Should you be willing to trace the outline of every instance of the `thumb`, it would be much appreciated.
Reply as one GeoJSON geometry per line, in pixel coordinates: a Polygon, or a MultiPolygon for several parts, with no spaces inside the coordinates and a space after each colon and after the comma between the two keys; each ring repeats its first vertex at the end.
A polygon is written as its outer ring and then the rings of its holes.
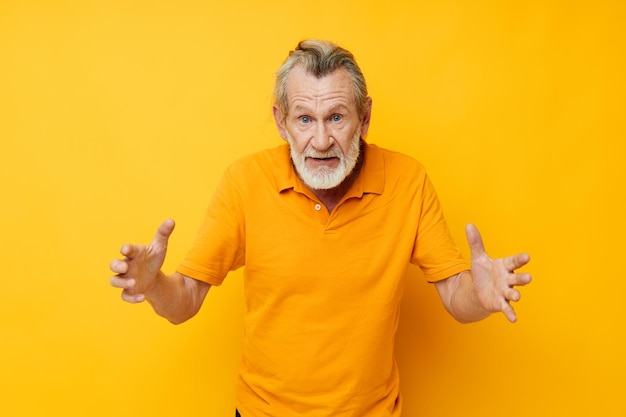
{"type": "Polygon", "coordinates": [[[162,223],[159,227],[155,236],[152,242],[152,246],[160,246],[166,248],[168,243],[169,238],[173,231],[175,227],[175,223],[173,219],[168,219],[162,223]]]}
{"type": "Polygon", "coordinates": [[[485,250],[483,241],[479,231],[474,224],[466,224],[466,234],[468,243],[471,251],[471,255],[472,259],[476,258],[485,254],[485,250]]]}

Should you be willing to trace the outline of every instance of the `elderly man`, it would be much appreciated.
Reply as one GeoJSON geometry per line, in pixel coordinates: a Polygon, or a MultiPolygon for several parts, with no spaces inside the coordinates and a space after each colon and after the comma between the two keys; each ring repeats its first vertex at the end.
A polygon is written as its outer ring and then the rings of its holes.
{"type": "Polygon", "coordinates": [[[195,243],[175,273],[166,276],[161,270],[174,221],[164,221],[150,245],[124,245],[120,253],[125,257],[111,262],[111,285],[122,290],[122,299],[132,303],[148,301],[158,314],[177,324],[195,316],[212,285],[220,285],[228,272],[245,266],[245,334],[237,390],[237,408],[243,417],[332,416],[338,417],[399,416],[401,411],[398,371],[393,352],[401,296],[408,263],[419,265],[429,282],[434,282],[446,309],[460,322],[478,321],[495,312],[503,312],[512,323],[517,318],[510,304],[521,297],[516,287],[530,283],[530,275],[514,272],[530,260],[526,253],[494,260],[487,257],[478,230],[469,224],[466,231],[472,257],[470,270],[451,238],[436,193],[422,165],[410,157],[375,146],[363,140],[369,128],[372,105],[363,76],[351,53],[327,41],[304,41],[291,52],[277,74],[273,113],[280,136],[288,143],[244,158],[227,169],[208,209],[195,243]]]}

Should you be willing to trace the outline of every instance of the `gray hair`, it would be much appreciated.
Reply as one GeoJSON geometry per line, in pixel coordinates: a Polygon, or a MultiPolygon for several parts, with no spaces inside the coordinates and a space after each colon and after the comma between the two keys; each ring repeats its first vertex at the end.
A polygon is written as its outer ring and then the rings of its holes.
{"type": "Polygon", "coordinates": [[[300,64],[308,74],[321,78],[332,73],[342,67],[347,69],[351,77],[354,88],[354,97],[358,115],[362,118],[367,108],[367,100],[368,94],[365,79],[351,52],[342,48],[331,42],[320,40],[307,40],[299,42],[295,50],[291,51],[285,61],[276,73],[276,81],[274,93],[274,102],[284,119],[288,113],[288,106],[286,85],[288,76],[292,69],[300,64]]]}

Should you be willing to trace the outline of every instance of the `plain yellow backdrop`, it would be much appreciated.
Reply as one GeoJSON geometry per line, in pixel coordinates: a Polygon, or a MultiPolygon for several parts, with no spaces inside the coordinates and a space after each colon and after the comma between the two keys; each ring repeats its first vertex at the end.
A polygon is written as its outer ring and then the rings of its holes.
{"type": "Polygon", "coordinates": [[[124,242],[147,243],[162,220],[171,217],[177,221],[165,269],[171,271],[188,249],[221,171],[232,161],[248,153],[280,143],[270,113],[274,71],[299,40],[312,37],[334,40],[354,52],[366,76],[375,105],[368,141],[407,153],[425,163],[443,201],[453,235],[468,256],[463,230],[467,221],[477,224],[493,257],[529,251],[534,279],[517,306],[520,321],[513,326],[499,315],[474,325],[459,325],[445,313],[434,290],[413,267],[405,293],[397,342],[406,416],[626,416],[623,379],[626,372],[623,314],[626,276],[622,269],[626,237],[625,169],[625,3],[621,1],[317,1],[60,1],[4,0],[0,5],[0,107],[2,288],[0,292],[0,414],[7,416],[233,416],[234,388],[241,338],[243,306],[240,271],[231,274],[222,287],[213,289],[197,318],[177,327],[154,315],[149,306],[124,304],[108,283],[108,265],[124,242]]]}

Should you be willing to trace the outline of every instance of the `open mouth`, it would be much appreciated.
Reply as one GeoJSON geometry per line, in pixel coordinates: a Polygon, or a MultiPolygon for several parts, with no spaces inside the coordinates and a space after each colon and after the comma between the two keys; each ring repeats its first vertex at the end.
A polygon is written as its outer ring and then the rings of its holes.
{"type": "Polygon", "coordinates": [[[318,164],[323,164],[334,163],[339,160],[339,158],[334,156],[330,157],[308,157],[307,159],[312,162],[318,164]]]}
{"type": "Polygon", "coordinates": [[[321,158],[313,157],[308,157],[306,161],[307,166],[311,169],[318,170],[333,170],[338,167],[340,163],[340,159],[337,157],[325,157],[321,158]]]}

